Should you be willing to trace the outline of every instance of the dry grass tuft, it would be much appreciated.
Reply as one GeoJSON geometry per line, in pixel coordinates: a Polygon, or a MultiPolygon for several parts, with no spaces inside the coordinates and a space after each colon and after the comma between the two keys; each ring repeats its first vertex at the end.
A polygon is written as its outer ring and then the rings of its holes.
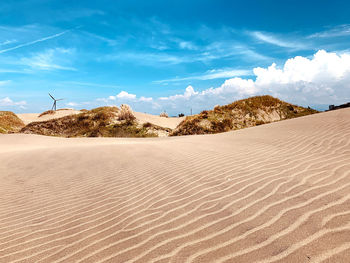
{"type": "Polygon", "coordinates": [[[70,110],[75,110],[72,108],[62,108],[60,109],[55,110],[57,111],[61,111],[70,110]]]}
{"type": "Polygon", "coordinates": [[[159,116],[162,117],[168,118],[168,114],[166,112],[162,112],[162,114],[161,112],[159,116]]]}
{"type": "Polygon", "coordinates": [[[47,115],[53,115],[58,111],[59,111],[74,110],[70,108],[63,108],[61,109],[57,109],[56,111],[52,110],[51,110],[46,111],[42,113],[37,117],[41,117],[47,115]]]}
{"type": "Polygon", "coordinates": [[[137,118],[134,115],[132,110],[130,106],[126,104],[122,104],[120,107],[120,110],[118,114],[118,118],[121,122],[122,120],[129,121],[133,121],[137,118]]]}
{"type": "Polygon", "coordinates": [[[0,133],[5,133],[5,134],[9,133],[13,133],[17,132],[22,128],[25,126],[21,119],[19,119],[17,115],[12,112],[8,111],[0,111],[0,133]]]}
{"type": "Polygon", "coordinates": [[[40,114],[38,117],[41,117],[47,115],[54,115],[55,113],[55,111],[51,110],[47,110],[49,111],[46,111],[40,114]]]}
{"type": "Polygon", "coordinates": [[[318,112],[312,109],[300,107],[280,100],[271,96],[266,95],[264,96],[257,96],[237,101],[227,105],[222,106],[216,105],[212,111],[203,111],[199,114],[186,117],[170,135],[174,136],[181,135],[201,134],[216,133],[245,128],[259,125],[276,121],[298,117],[316,113],[318,112]]]}

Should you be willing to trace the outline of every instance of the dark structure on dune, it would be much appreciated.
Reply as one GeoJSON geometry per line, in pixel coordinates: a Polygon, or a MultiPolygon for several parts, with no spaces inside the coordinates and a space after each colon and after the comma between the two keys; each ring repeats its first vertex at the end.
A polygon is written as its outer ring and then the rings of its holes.
{"type": "Polygon", "coordinates": [[[50,109],[56,111],[57,109],[56,110],[57,102],[58,101],[64,100],[62,99],[55,99],[49,92],[49,96],[52,98],[53,102],[54,100],[52,108],[50,109]]]}
{"type": "Polygon", "coordinates": [[[335,110],[339,109],[346,108],[350,107],[350,102],[336,106],[334,105],[329,105],[329,107],[328,111],[335,110]]]}

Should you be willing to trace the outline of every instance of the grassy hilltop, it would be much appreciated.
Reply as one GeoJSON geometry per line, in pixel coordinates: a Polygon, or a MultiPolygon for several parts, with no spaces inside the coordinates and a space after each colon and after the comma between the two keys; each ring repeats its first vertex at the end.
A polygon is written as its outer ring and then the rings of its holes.
{"type": "Polygon", "coordinates": [[[81,113],[50,120],[30,123],[20,130],[23,133],[27,133],[54,136],[69,137],[157,137],[157,131],[162,129],[161,127],[148,123],[140,125],[136,122],[133,113],[127,105],[122,105],[120,109],[117,107],[101,107],[90,110],[85,110],[81,113]]]}
{"type": "Polygon", "coordinates": [[[213,110],[207,111],[203,111],[199,114],[186,117],[170,135],[173,136],[199,134],[210,134],[245,128],[281,120],[294,118],[311,114],[316,113],[317,111],[309,108],[305,108],[288,103],[268,95],[263,96],[257,96],[237,101],[227,105],[221,106],[216,106],[213,110]]]}
{"type": "MultiPolygon", "coordinates": [[[[266,95],[264,96],[257,96],[237,101],[227,105],[221,106],[216,106],[213,110],[203,111],[199,114],[187,117],[173,130],[150,123],[141,123],[135,117],[129,106],[122,104],[120,108],[116,107],[101,107],[90,110],[82,110],[81,113],[69,115],[59,118],[54,118],[44,121],[40,121],[32,122],[25,126],[23,122],[12,112],[4,111],[0,112],[0,133],[12,133],[17,132],[52,136],[71,137],[147,137],[168,136],[166,135],[174,136],[200,134],[212,134],[250,127],[272,122],[289,119],[316,113],[318,111],[308,108],[302,107],[285,102],[271,96],[266,95]]],[[[55,115],[54,111],[47,111],[38,116],[51,115],[55,115]]]]}

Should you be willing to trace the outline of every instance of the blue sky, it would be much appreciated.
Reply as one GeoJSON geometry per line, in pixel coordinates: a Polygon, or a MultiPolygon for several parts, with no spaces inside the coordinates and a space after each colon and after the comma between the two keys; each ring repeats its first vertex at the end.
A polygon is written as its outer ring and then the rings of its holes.
{"type": "Polygon", "coordinates": [[[128,103],[136,110],[158,114],[164,110],[173,115],[183,112],[187,115],[192,107],[195,112],[252,95],[270,94],[297,104],[314,106],[320,109],[331,103],[339,104],[350,100],[350,41],[350,3],[346,1],[289,1],[256,1],[180,1],[109,1],[17,0],[0,2],[0,110],[11,110],[17,112],[42,112],[52,105],[47,92],[64,99],[59,107],[90,108],[102,105],[128,103]]]}

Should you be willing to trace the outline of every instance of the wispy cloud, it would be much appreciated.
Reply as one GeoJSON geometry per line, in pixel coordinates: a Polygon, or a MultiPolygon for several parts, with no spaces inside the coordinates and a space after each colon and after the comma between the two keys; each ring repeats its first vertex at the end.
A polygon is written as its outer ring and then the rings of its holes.
{"type": "Polygon", "coordinates": [[[15,73],[24,74],[28,74],[31,73],[27,70],[23,70],[9,69],[8,69],[0,68],[0,73],[15,73]]]}
{"type": "Polygon", "coordinates": [[[0,46],[3,46],[15,43],[18,41],[16,40],[6,40],[2,42],[0,42],[0,46]]]}
{"type": "Polygon", "coordinates": [[[247,76],[252,75],[253,72],[250,70],[234,69],[230,69],[222,70],[224,69],[214,70],[216,69],[205,72],[206,73],[202,74],[197,75],[181,78],[176,78],[161,80],[153,81],[153,83],[159,84],[163,83],[174,82],[178,82],[192,80],[206,80],[215,79],[228,78],[240,76],[247,76]]]}
{"type": "Polygon", "coordinates": [[[11,80],[3,80],[5,81],[0,81],[0,86],[3,86],[8,84],[11,83],[11,80]]]}
{"type": "Polygon", "coordinates": [[[215,41],[202,48],[206,51],[202,53],[202,57],[206,60],[212,60],[224,58],[228,58],[238,56],[246,60],[255,61],[270,61],[272,58],[266,55],[261,54],[256,51],[251,47],[250,47],[245,44],[234,41],[228,40],[223,40],[221,41],[215,41]]]}
{"type": "Polygon", "coordinates": [[[337,37],[346,36],[350,35],[350,25],[340,25],[338,26],[337,26],[328,30],[327,30],[309,35],[307,38],[324,38],[337,37]]]}
{"type": "Polygon", "coordinates": [[[25,108],[24,106],[28,103],[25,101],[14,101],[10,98],[9,97],[5,97],[5,98],[0,99],[0,106],[19,106],[21,108],[25,108]]]}
{"type": "Polygon", "coordinates": [[[64,58],[68,55],[71,56],[73,51],[70,49],[56,48],[54,49],[49,49],[39,53],[34,54],[32,57],[26,58],[22,58],[19,63],[20,64],[27,66],[35,70],[39,69],[40,70],[68,70],[75,71],[76,69],[72,67],[65,65],[67,62],[69,60],[64,58]]]}
{"type": "Polygon", "coordinates": [[[286,48],[299,49],[308,49],[308,47],[306,44],[294,41],[289,40],[285,40],[277,37],[269,33],[266,33],[258,31],[253,31],[255,32],[249,32],[249,34],[260,41],[277,46],[286,48]]]}
{"type": "Polygon", "coordinates": [[[114,60],[125,61],[129,62],[132,61],[136,61],[140,64],[149,65],[157,65],[158,63],[177,64],[183,63],[191,61],[191,59],[187,57],[177,56],[164,53],[142,52],[125,52],[114,55],[109,55],[104,58],[107,60],[114,60]]]}
{"type": "Polygon", "coordinates": [[[100,35],[85,31],[80,31],[81,33],[85,35],[89,38],[91,38],[99,40],[99,41],[107,43],[110,46],[115,46],[118,42],[118,40],[105,37],[100,35]]]}
{"type": "Polygon", "coordinates": [[[21,44],[18,45],[10,48],[0,50],[0,54],[8,52],[14,50],[24,47],[33,45],[40,42],[46,41],[52,39],[57,38],[73,30],[74,29],[70,29],[59,33],[49,36],[41,38],[36,40],[21,44]]]}
{"type": "Polygon", "coordinates": [[[216,60],[220,59],[240,56],[250,60],[258,61],[265,60],[270,60],[271,58],[261,54],[244,46],[237,45],[229,47],[217,49],[213,48],[205,48],[205,52],[194,52],[185,56],[183,55],[174,55],[170,53],[166,52],[126,52],[120,53],[113,55],[109,55],[104,58],[106,60],[112,60],[128,62],[136,62],[140,64],[151,66],[163,66],[164,64],[173,65],[187,63],[201,62],[205,63],[216,60]]]}
{"type": "Polygon", "coordinates": [[[189,41],[181,41],[180,43],[179,41],[179,46],[181,49],[196,50],[199,48],[193,43],[189,41]]]}
{"type": "Polygon", "coordinates": [[[86,82],[70,81],[65,81],[60,83],[63,83],[61,84],[68,85],[85,86],[90,87],[94,87],[111,88],[120,88],[120,86],[116,85],[104,84],[94,83],[86,82]]]}
{"type": "MultiPolygon", "coordinates": [[[[234,31],[233,29],[224,27],[219,29],[202,26],[189,30],[188,29],[180,31],[164,24],[158,25],[157,20],[150,23],[137,21],[135,28],[135,33],[132,35],[127,35],[128,41],[118,38],[118,49],[115,49],[115,53],[110,53],[96,59],[100,62],[107,61],[117,61],[140,65],[153,66],[157,67],[159,66],[201,62],[209,64],[212,61],[222,59],[228,60],[233,59],[242,60],[250,62],[271,60],[271,57],[261,54],[255,46],[245,43],[242,39],[247,37],[244,31],[234,31]]],[[[97,37],[99,39],[108,42],[108,40],[97,37]]],[[[131,24],[136,24],[132,19],[131,24]]]]}

